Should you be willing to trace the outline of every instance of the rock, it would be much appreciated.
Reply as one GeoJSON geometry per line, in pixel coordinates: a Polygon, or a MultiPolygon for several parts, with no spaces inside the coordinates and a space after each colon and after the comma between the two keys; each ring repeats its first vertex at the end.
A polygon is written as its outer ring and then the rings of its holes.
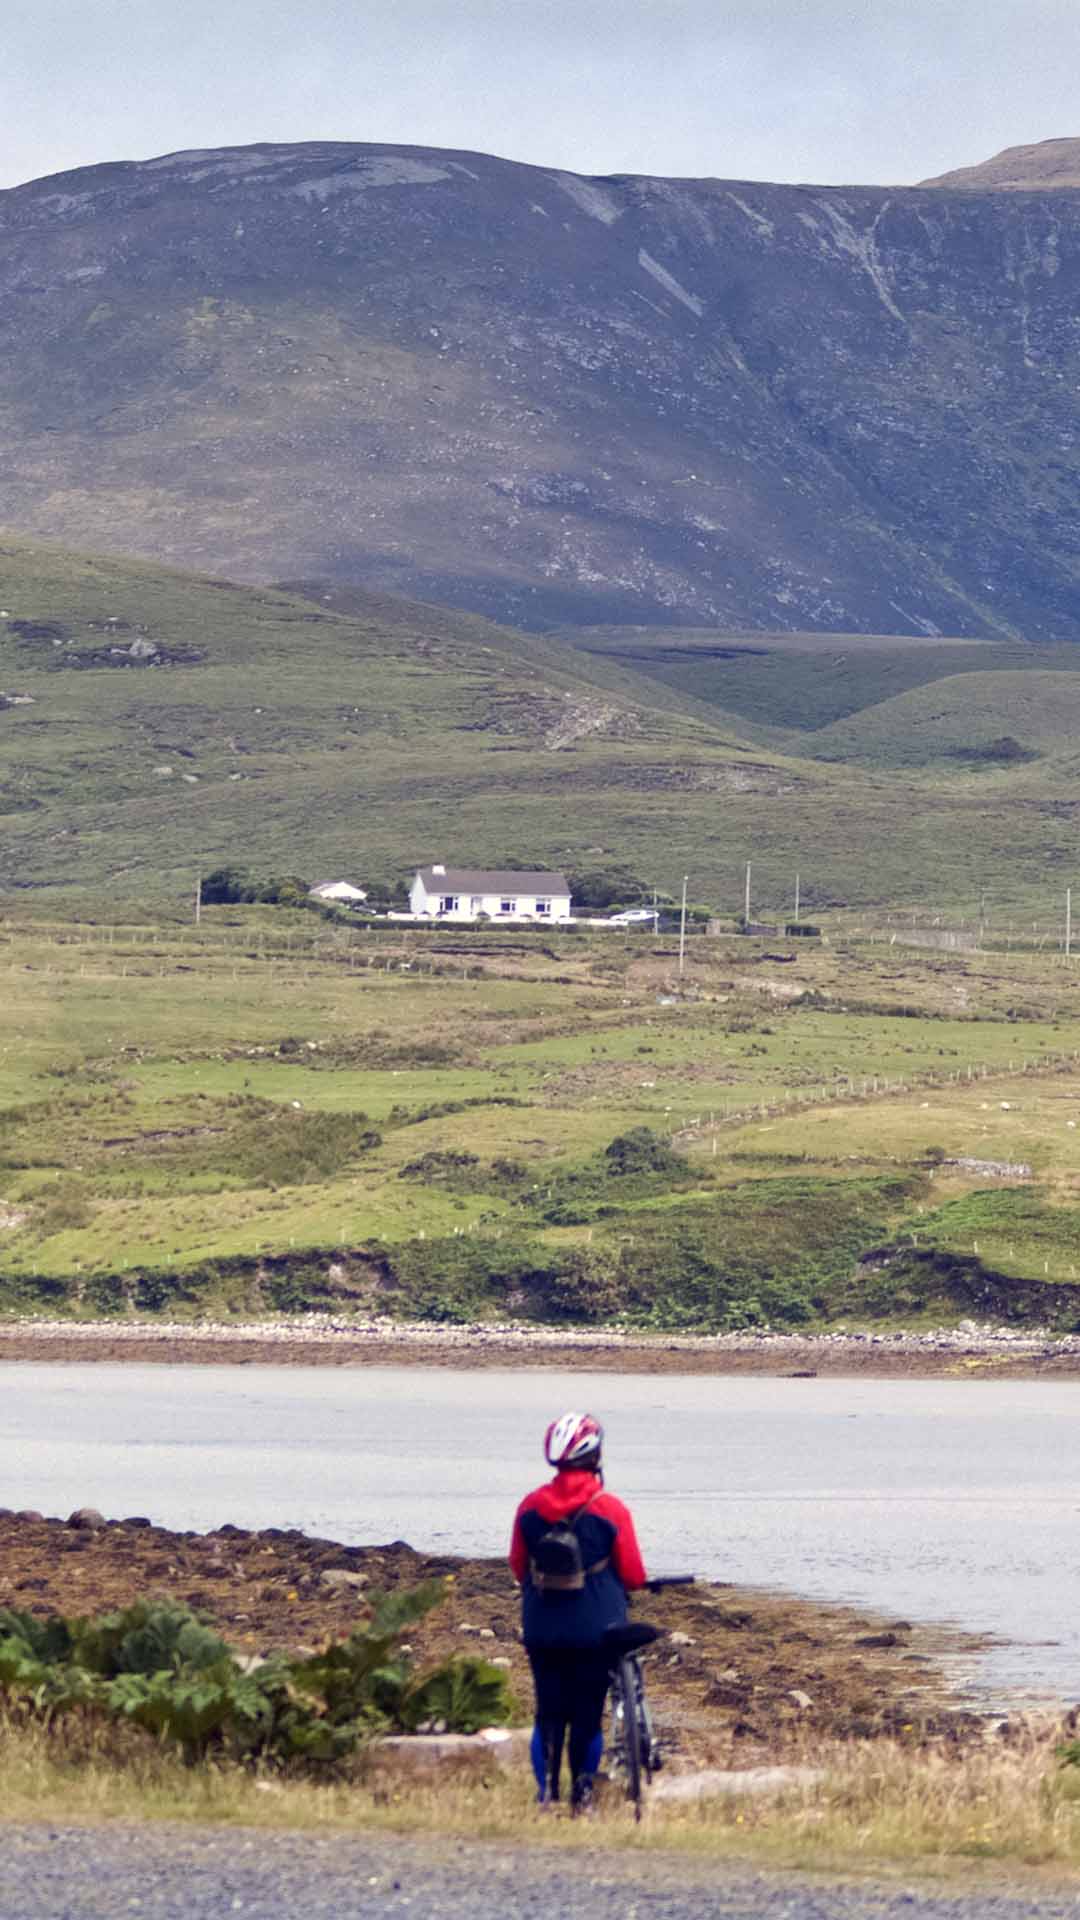
{"type": "Polygon", "coordinates": [[[795,1787],[813,1785],[824,1777],[822,1770],[798,1765],[778,1765],[740,1770],[706,1769],[696,1773],[663,1777],[652,1785],[649,1798],[653,1801],[687,1802],[716,1797],[765,1797],[795,1787]]]}
{"type": "Polygon", "coordinates": [[[16,1511],[15,1517],[17,1520],[29,1522],[39,1522],[43,1521],[44,1517],[42,1513],[36,1510],[28,1509],[16,1511]]]}
{"type": "Polygon", "coordinates": [[[388,1763],[410,1769],[424,1769],[452,1761],[477,1763],[486,1768],[494,1761],[502,1765],[520,1765],[526,1761],[532,1729],[489,1728],[476,1734],[438,1733],[381,1737],[373,1742],[370,1750],[377,1765],[388,1763]]]}
{"type": "Polygon", "coordinates": [[[478,1637],[482,1639],[494,1640],[497,1637],[493,1629],[486,1627],[479,1629],[478,1637]]]}
{"type": "Polygon", "coordinates": [[[368,1584],[368,1575],[345,1568],[330,1568],[322,1571],[319,1576],[320,1585],[331,1591],[357,1590],[368,1584]]]}
{"type": "Polygon", "coordinates": [[[132,1516],[124,1519],[119,1523],[123,1528],[138,1529],[146,1529],[152,1527],[152,1522],[149,1518],[142,1516],[132,1516]]]}
{"type": "Polygon", "coordinates": [[[667,1636],[670,1644],[677,1647],[692,1646],[696,1644],[695,1638],[682,1631],[673,1631],[667,1636]]]}
{"type": "Polygon", "coordinates": [[[77,1529],[94,1530],[104,1527],[106,1523],[104,1516],[96,1509],[89,1507],[85,1507],[76,1510],[70,1515],[66,1524],[70,1527],[77,1529]]]}
{"type": "Polygon", "coordinates": [[[468,1635],[479,1634],[480,1630],[477,1625],[473,1623],[464,1622],[458,1624],[457,1629],[459,1633],[468,1635]]]}
{"type": "Polygon", "coordinates": [[[800,1689],[795,1688],[788,1691],[787,1698],[799,1709],[803,1711],[809,1710],[813,1705],[813,1700],[809,1695],[800,1689]]]}

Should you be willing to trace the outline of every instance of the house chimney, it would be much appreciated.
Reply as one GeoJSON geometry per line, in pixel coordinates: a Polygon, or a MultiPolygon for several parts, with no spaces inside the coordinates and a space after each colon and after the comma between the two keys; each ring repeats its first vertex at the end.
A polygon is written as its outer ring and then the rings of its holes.
{"type": "Polygon", "coordinates": [[[445,876],[446,869],[444,864],[438,863],[433,865],[431,870],[433,875],[438,876],[445,876]]]}

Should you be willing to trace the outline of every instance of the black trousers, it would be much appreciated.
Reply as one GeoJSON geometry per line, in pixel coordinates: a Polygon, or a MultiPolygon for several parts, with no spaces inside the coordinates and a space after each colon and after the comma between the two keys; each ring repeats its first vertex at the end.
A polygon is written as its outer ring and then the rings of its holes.
{"type": "Polygon", "coordinates": [[[610,1675],[610,1660],[600,1649],[540,1648],[528,1648],[536,1695],[536,1718],[544,1748],[549,1791],[556,1798],[565,1736],[569,1728],[569,1756],[571,1776],[576,1779],[595,1770],[610,1675]]]}

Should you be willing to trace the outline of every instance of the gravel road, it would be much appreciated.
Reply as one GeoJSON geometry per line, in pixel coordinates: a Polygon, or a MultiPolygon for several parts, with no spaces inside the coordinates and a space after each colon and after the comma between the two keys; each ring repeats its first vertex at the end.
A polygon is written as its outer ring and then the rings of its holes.
{"type": "Polygon", "coordinates": [[[1080,1890],[1025,1896],[1020,1888],[947,1893],[903,1887],[834,1886],[790,1877],[763,1877],[670,1856],[624,1856],[406,1839],[165,1828],[73,1830],[40,1826],[0,1828],[0,1920],[110,1920],[134,1915],[156,1920],[303,1920],[325,1915],[337,1920],[375,1920],[408,1914],[411,1920],[547,1920],[547,1916],[587,1914],[589,1920],[1051,1920],[1080,1914],[1080,1890]]]}

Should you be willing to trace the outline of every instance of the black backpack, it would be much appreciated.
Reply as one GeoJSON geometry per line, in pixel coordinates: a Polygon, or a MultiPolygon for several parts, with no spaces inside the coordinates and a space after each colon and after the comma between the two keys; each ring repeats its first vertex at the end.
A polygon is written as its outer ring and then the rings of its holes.
{"type": "Polygon", "coordinates": [[[610,1555],[586,1568],[584,1564],[580,1540],[576,1531],[577,1523],[596,1498],[596,1494],[564,1520],[550,1527],[538,1540],[530,1560],[530,1575],[532,1584],[540,1593],[580,1591],[584,1589],[587,1576],[599,1572],[609,1564],[610,1555]]]}

